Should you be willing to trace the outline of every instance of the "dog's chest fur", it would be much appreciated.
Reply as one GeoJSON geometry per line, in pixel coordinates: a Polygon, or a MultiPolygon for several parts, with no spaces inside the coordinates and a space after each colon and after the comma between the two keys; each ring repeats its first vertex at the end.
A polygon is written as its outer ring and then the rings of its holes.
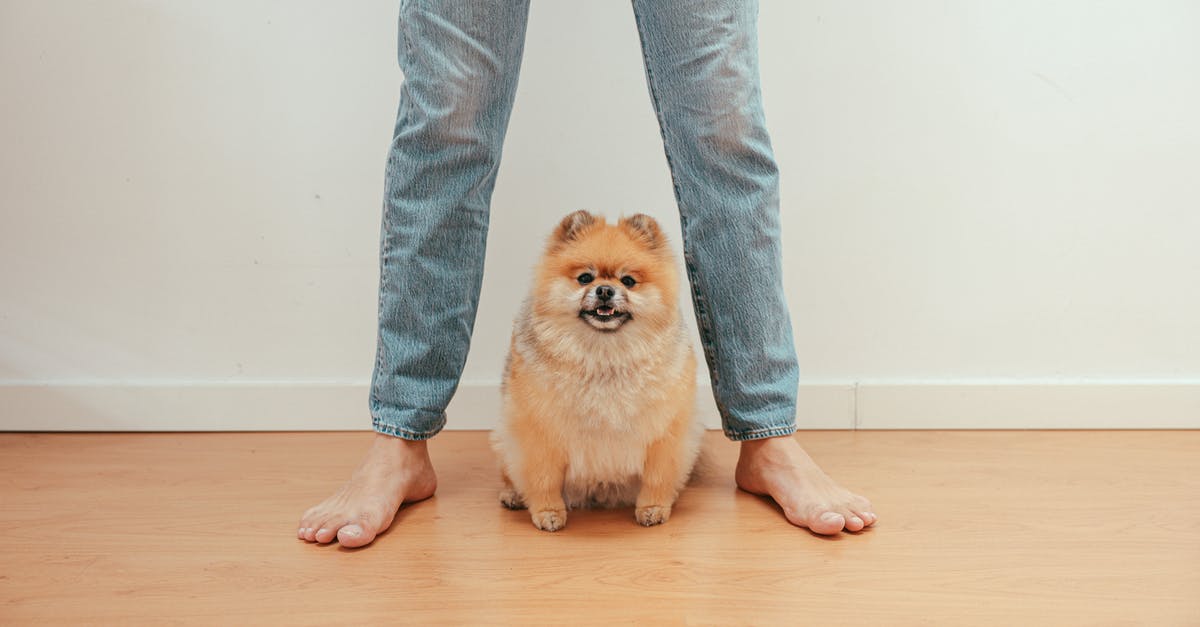
{"type": "Polygon", "coordinates": [[[689,349],[681,337],[658,337],[653,342],[637,341],[613,343],[606,352],[587,347],[570,347],[549,359],[530,328],[518,329],[514,349],[522,358],[522,376],[537,383],[546,392],[538,396],[539,406],[532,408],[550,440],[563,447],[567,458],[564,489],[564,498],[569,507],[626,505],[636,500],[648,447],[663,435],[677,408],[667,391],[672,382],[678,380],[689,349]],[[562,359],[569,360],[570,367],[561,367],[562,359]]]}

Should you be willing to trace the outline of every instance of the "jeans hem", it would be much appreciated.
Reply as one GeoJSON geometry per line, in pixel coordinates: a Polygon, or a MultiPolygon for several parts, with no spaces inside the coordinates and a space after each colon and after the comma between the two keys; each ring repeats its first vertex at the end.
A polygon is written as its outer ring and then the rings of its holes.
{"type": "Polygon", "coordinates": [[[733,441],[744,441],[791,435],[796,432],[796,425],[793,423],[789,425],[770,427],[755,429],[748,431],[735,432],[726,430],[725,434],[727,438],[733,441]]]}
{"type": "Polygon", "coordinates": [[[412,441],[418,441],[427,440],[438,434],[444,426],[444,423],[429,431],[417,432],[405,429],[373,419],[372,426],[377,433],[412,441]]]}

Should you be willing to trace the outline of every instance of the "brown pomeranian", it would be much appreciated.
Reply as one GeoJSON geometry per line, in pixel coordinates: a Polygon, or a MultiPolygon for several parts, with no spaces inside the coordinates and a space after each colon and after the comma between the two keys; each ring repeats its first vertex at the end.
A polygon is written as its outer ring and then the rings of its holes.
{"type": "Polygon", "coordinates": [[[565,217],[550,237],[533,279],[533,288],[516,320],[502,386],[504,413],[491,441],[500,461],[504,484],[499,500],[510,509],[528,508],[536,528],[554,532],[566,524],[568,508],[635,505],[635,520],[647,526],[665,522],[698,457],[702,427],[694,412],[696,363],[677,302],[679,279],[673,255],[655,219],[638,213],[611,225],[602,218],[580,210],[565,217]]]}

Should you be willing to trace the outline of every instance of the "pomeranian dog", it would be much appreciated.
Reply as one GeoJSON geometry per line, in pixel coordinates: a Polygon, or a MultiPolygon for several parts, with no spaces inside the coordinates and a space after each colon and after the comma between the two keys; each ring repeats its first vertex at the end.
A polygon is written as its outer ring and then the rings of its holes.
{"type": "Polygon", "coordinates": [[[656,220],[642,213],[621,219],[614,225],[583,210],[566,216],[548,239],[545,253],[534,274],[532,290],[516,319],[502,384],[503,416],[490,441],[500,461],[504,486],[499,499],[509,509],[528,508],[536,528],[555,532],[566,525],[568,508],[635,505],[635,521],[647,526],[665,523],[698,457],[702,428],[694,413],[696,363],[678,305],[679,278],[673,256],[656,220]]]}

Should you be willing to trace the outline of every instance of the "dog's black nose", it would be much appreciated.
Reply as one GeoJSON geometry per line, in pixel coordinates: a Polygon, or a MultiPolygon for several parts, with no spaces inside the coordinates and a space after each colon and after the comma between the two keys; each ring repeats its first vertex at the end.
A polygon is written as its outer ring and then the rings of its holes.
{"type": "Polygon", "coordinates": [[[599,300],[604,301],[610,300],[615,295],[615,291],[613,287],[606,285],[601,285],[596,288],[596,295],[599,300]]]}

